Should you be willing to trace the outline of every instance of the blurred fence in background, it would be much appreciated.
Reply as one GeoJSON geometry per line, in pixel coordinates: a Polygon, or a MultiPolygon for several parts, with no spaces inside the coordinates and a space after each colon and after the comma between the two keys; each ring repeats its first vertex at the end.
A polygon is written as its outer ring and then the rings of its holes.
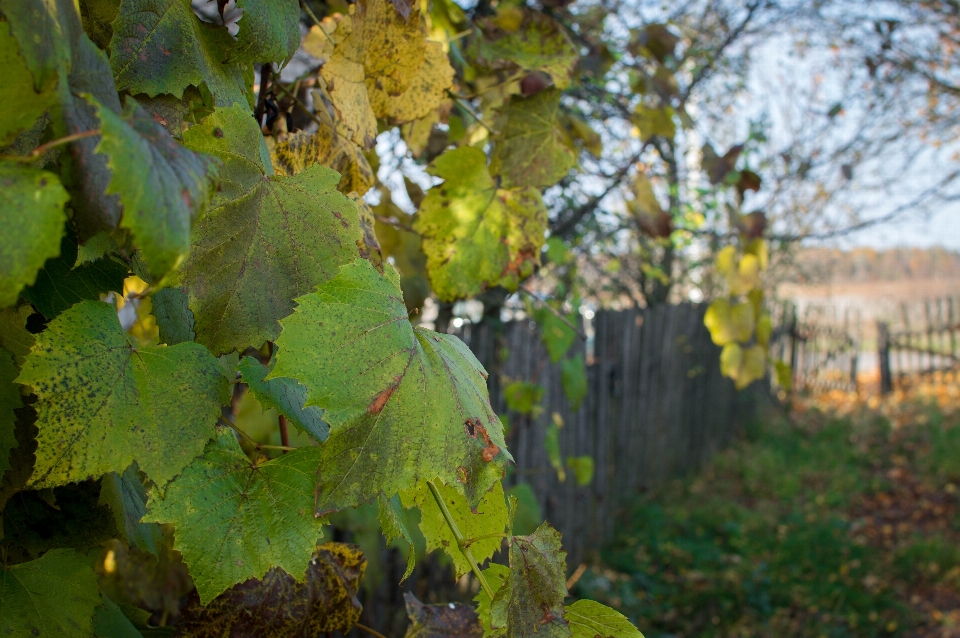
{"type": "Polygon", "coordinates": [[[960,365],[960,302],[952,297],[944,297],[909,305],[901,304],[898,324],[882,321],[878,323],[878,350],[881,392],[888,393],[898,386],[908,386],[922,380],[933,380],[935,376],[947,374],[955,375],[960,365]]]}

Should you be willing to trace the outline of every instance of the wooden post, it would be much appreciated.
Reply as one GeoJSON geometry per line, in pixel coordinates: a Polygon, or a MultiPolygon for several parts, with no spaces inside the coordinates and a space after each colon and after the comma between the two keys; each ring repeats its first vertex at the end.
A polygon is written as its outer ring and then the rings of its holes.
{"type": "Polygon", "coordinates": [[[882,395],[892,393],[893,387],[890,367],[889,352],[889,325],[885,322],[878,322],[877,326],[878,342],[878,353],[880,373],[880,391],[882,395]]]}

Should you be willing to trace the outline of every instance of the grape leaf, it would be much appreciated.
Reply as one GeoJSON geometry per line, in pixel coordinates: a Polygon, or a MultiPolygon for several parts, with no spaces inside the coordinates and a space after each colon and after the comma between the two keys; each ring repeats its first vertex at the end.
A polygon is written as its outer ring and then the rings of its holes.
{"type": "MultiPolygon", "coordinates": [[[[541,339],[546,347],[549,356],[552,363],[557,363],[575,342],[577,335],[575,331],[555,314],[546,308],[541,307],[535,311],[534,317],[541,329],[541,339]]],[[[569,322],[576,325],[578,315],[574,312],[570,312],[566,317],[569,322]]]]}
{"type": "Polygon", "coordinates": [[[547,211],[537,189],[506,190],[498,188],[487,170],[485,155],[482,150],[471,147],[462,147],[444,153],[429,166],[428,172],[445,180],[442,184],[430,189],[422,203],[414,227],[423,236],[423,249],[427,256],[427,266],[433,288],[439,298],[444,301],[475,296],[488,287],[500,285],[516,290],[520,278],[530,275],[538,263],[547,223],[547,211]]]}
{"type": "Polygon", "coordinates": [[[642,633],[624,616],[618,612],[606,606],[591,600],[580,600],[570,605],[565,607],[565,615],[574,638],[643,638],[642,633]]]}
{"type": "Polygon", "coordinates": [[[446,95],[446,90],[452,86],[455,73],[443,48],[443,44],[439,42],[427,42],[424,62],[406,90],[401,93],[394,95],[380,88],[376,82],[370,84],[368,93],[371,106],[377,117],[386,119],[393,124],[407,123],[426,116],[435,110],[446,95]]]}
{"type": "Polygon", "coordinates": [[[196,595],[192,595],[177,624],[178,636],[184,638],[203,638],[211,636],[255,636],[259,638],[286,638],[290,636],[319,636],[336,631],[347,633],[354,627],[363,608],[356,596],[366,567],[366,560],[357,546],[340,543],[326,543],[316,547],[316,552],[307,564],[305,582],[300,582],[279,568],[271,568],[262,579],[250,579],[231,588],[203,607],[196,595]]]}
{"type": "Polygon", "coordinates": [[[0,587],[0,633],[12,636],[87,638],[92,635],[94,610],[101,603],[97,582],[97,577],[90,565],[90,561],[71,549],[53,549],[37,560],[2,569],[0,587]]]}
{"type": "Polygon", "coordinates": [[[100,49],[107,50],[113,33],[112,24],[116,18],[121,0],[79,0],[83,30],[100,49]]]}
{"type": "Polygon", "coordinates": [[[122,117],[95,101],[102,126],[102,140],[96,152],[106,155],[112,175],[108,192],[118,194],[123,206],[122,227],[130,229],[150,271],[156,277],[161,277],[180,262],[190,250],[190,231],[193,224],[204,211],[215,189],[218,176],[218,162],[214,158],[188,150],[173,140],[164,128],[159,124],[131,98],[127,99],[122,117]]]}
{"type": "Polygon", "coordinates": [[[23,305],[18,308],[6,308],[0,309],[0,347],[12,353],[17,367],[22,366],[25,357],[29,352],[35,341],[34,335],[26,330],[26,322],[29,316],[33,313],[33,309],[28,305],[23,305]]]}
{"type": "MultiPolygon", "coordinates": [[[[467,540],[486,535],[503,533],[507,524],[507,510],[501,483],[497,482],[492,489],[482,496],[478,504],[472,509],[459,490],[450,485],[436,484],[460,532],[467,540]]],[[[406,507],[417,506],[421,511],[420,529],[426,540],[426,549],[428,553],[442,548],[453,561],[457,579],[471,571],[471,566],[461,550],[426,482],[413,489],[400,493],[406,507]]],[[[468,547],[479,565],[493,556],[501,547],[503,539],[495,537],[475,541],[468,547]]]]}
{"type": "MultiPolygon", "coordinates": [[[[497,609],[495,615],[492,602],[485,589],[481,588],[473,600],[477,603],[476,611],[485,636],[498,636],[503,634],[507,624],[506,610],[502,606],[497,609]]],[[[511,574],[508,566],[494,563],[482,571],[487,582],[495,593],[500,591],[511,574]]]]}
{"type": "Polygon", "coordinates": [[[34,78],[24,59],[21,55],[19,44],[10,32],[8,23],[3,23],[0,27],[0,68],[4,68],[4,99],[0,105],[0,147],[11,143],[19,132],[29,129],[34,123],[56,100],[56,93],[52,84],[45,86],[40,92],[35,89],[34,78]]]}
{"type": "Polygon", "coordinates": [[[36,466],[30,482],[34,488],[50,487],[114,472],[122,472],[135,460],[155,484],[164,485],[204,449],[222,405],[228,401],[228,385],[216,361],[204,347],[194,343],[134,349],[124,333],[112,305],[83,300],[49,323],[26,359],[17,383],[31,386],[38,399],[36,403],[39,430],[36,466]],[[175,428],[169,420],[176,414],[175,428]]]}
{"type": "Polygon", "coordinates": [[[209,445],[202,456],[194,460],[168,488],[162,500],[152,494],[144,522],[172,523],[176,528],[175,547],[183,554],[204,606],[231,586],[251,578],[262,578],[273,567],[279,567],[301,582],[321,534],[320,521],[313,517],[314,488],[321,447],[306,447],[261,464],[252,461],[244,454],[231,430],[218,428],[217,439],[209,445]]]}
{"type": "Polygon", "coordinates": [[[181,99],[186,87],[206,84],[219,106],[234,104],[249,105],[242,65],[226,61],[236,45],[225,27],[201,22],[194,14],[189,0],[123,0],[113,27],[114,32],[110,43],[111,63],[118,90],[133,94],[144,93],[151,97],[166,93],[181,99]]]}
{"type": "Polygon", "coordinates": [[[337,44],[332,54],[321,70],[338,117],[352,133],[353,142],[366,149],[371,148],[377,133],[376,118],[370,102],[369,92],[381,91],[389,95],[399,95],[410,87],[424,62],[426,53],[426,28],[417,5],[406,20],[389,3],[378,0],[360,0],[352,16],[342,18],[331,36],[337,44]]]}
{"type": "Polygon", "coordinates": [[[80,18],[72,0],[46,0],[42,2],[23,2],[19,0],[1,0],[0,10],[6,19],[10,32],[19,43],[21,53],[34,79],[34,87],[39,92],[55,85],[59,77],[70,68],[71,56],[70,47],[82,30],[80,18]]]}
{"type": "Polygon", "coordinates": [[[745,342],[750,339],[755,327],[755,314],[753,306],[749,301],[733,304],[726,298],[718,298],[710,304],[704,316],[704,324],[708,329],[715,344],[721,346],[736,342],[745,342]]]}
{"type": "Polygon", "coordinates": [[[566,465],[574,472],[575,480],[579,486],[587,486],[592,482],[594,475],[595,467],[594,458],[586,454],[582,456],[568,456],[566,460],[566,465]]]}
{"type": "Polygon", "coordinates": [[[102,596],[102,606],[96,609],[94,619],[94,633],[97,638],[143,638],[141,634],[134,625],[124,614],[120,607],[106,596],[102,596]]]}
{"type": "Polygon", "coordinates": [[[10,459],[10,452],[17,444],[15,432],[17,419],[14,410],[23,407],[19,388],[14,382],[19,373],[13,359],[13,355],[5,349],[0,348],[0,476],[11,468],[10,459]]]}
{"type": "Polygon", "coordinates": [[[571,74],[578,60],[577,49],[567,36],[560,25],[550,17],[533,9],[525,9],[522,15],[522,20],[515,30],[509,31],[502,28],[496,18],[487,18],[481,23],[482,31],[468,49],[468,55],[475,58],[480,67],[499,71],[506,70],[541,71],[549,74],[557,88],[564,89],[569,86],[571,74]]]}
{"type": "Polygon", "coordinates": [[[501,110],[496,126],[499,134],[495,139],[495,146],[491,157],[490,170],[492,174],[501,176],[503,186],[508,188],[528,186],[535,187],[549,187],[561,180],[576,164],[576,155],[563,141],[563,135],[557,120],[561,91],[552,88],[527,98],[514,97],[501,110]]]}
{"type": "Polygon", "coordinates": [[[151,296],[152,312],[156,320],[159,332],[160,341],[168,345],[175,345],[179,343],[190,342],[194,340],[194,320],[193,315],[188,306],[187,296],[179,288],[167,288],[159,291],[151,296]]]}
{"type": "Polygon", "coordinates": [[[0,307],[9,306],[16,301],[22,287],[33,283],[39,270],[47,259],[58,254],[60,247],[60,239],[65,219],[64,206],[68,199],[68,195],[61,185],[56,175],[17,162],[0,162],[0,220],[5,230],[0,242],[0,307]]]}
{"type": "Polygon", "coordinates": [[[130,544],[158,556],[163,542],[162,532],[156,523],[140,523],[141,519],[146,512],[147,494],[135,465],[131,465],[121,474],[113,472],[107,474],[102,478],[99,503],[110,507],[114,514],[117,530],[122,538],[130,544]]]}
{"type": "Polygon", "coordinates": [[[286,175],[297,175],[316,163],[331,168],[341,174],[341,179],[336,188],[342,193],[347,194],[351,192],[365,193],[375,184],[375,177],[362,149],[347,136],[337,134],[334,129],[327,126],[320,126],[315,134],[299,131],[291,135],[284,141],[276,145],[271,152],[271,158],[274,168],[280,173],[286,175]]]}
{"type": "Polygon", "coordinates": [[[514,536],[510,548],[510,574],[502,587],[495,593],[491,609],[491,619],[507,617],[507,638],[534,636],[540,638],[556,636],[571,637],[571,630],[564,618],[563,601],[567,593],[565,584],[566,554],[561,548],[559,533],[547,523],[543,523],[534,533],[528,536],[514,536]]]}
{"type": "MultiPolygon", "coordinates": [[[[101,231],[116,228],[121,218],[122,209],[118,195],[107,192],[111,178],[107,157],[96,152],[102,136],[97,135],[72,141],[61,155],[63,184],[71,195],[72,218],[82,241],[88,240],[101,231]]],[[[122,110],[107,56],[85,35],[81,35],[74,48],[72,68],[67,82],[61,82],[58,88],[61,118],[54,120],[54,133],[59,137],[93,131],[101,127],[96,107],[84,98],[84,94],[90,94],[104,107],[119,115],[122,110]]]]}
{"type": "Polygon", "coordinates": [[[243,15],[238,24],[237,40],[230,57],[231,62],[287,62],[293,57],[300,45],[300,7],[297,0],[238,0],[237,8],[243,10],[243,15]]]}
{"type": "Polygon", "coordinates": [[[416,560],[416,550],[413,538],[407,527],[401,501],[397,494],[389,498],[380,495],[379,502],[378,517],[383,535],[388,544],[400,538],[404,539],[409,545],[407,566],[401,582],[410,576],[415,566],[416,560]]]}
{"type": "Polygon", "coordinates": [[[180,272],[196,321],[196,339],[218,354],[275,340],[281,329],[277,321],[293,311],[293,297],[312,291],[317,285],[336,275],[341,264],[353,259],[358,253],[356,242],[361,236],[354,203],[334,189],[340,176],[326,167],[315,165],[292,177],[274,176],[262,135],[254,119],[241,107],[220,109],[184,134],[185,142],[189,147],[224,159],[223,185],[206,217],[196,226],[193,251],[180,272]]]}
{"type": "Polygon", "coordinates": [[[35,283],[23,290],[22,297],[31,303],[48,320],[54,318],[74,304],[83,300],[100,301],[100,295],[110,292],[122,292],[125,278],[129,275],[127,265],[114,258],[109,256],[73,267],[77,260],[78,248],[75,235],[69,225],[61,241],[60,255],[47,260],[43,268],[38,272],[35,283]]]}
{"type": "Polygon", "coordinates": [[[320,480],[317,490],[316,512],[334,511],[359,504],[380,495],[391,495],[425,480],[457,481],[472,507],[502,475],[505,463],[513,458],[505,450],[501,425],[488,400],[485,371],[467,347],[456,337],[413,327],[408,320],[396,271],[387,263],[383,276],[365,259],[343,267],[339,276],[299,299],[295,313],[283,320],[276,366],[270,376],[294,378],[307,387],[307,404],[323,408],[332,433],[321,449],[320,480]]]}
{"type": "Polygon", "coordinates": [[[407,614],[412,622],[404,638],[482,638],[484,633],[479,621],[477,613],[469,606],[457,603],[451,603],[432,605],[426,605],[417,600],[415,596],[409,592],[404,594],[404,598],[407,614]]]}
{"type": "Polygon", "coordinates": [[[578,354],[571,358],[564,360],[561,364],[561,379],[563,390],[569,404],[571,411],[576,412],[579,408],[587,394],[587,384],[586,369],[582,353],[578,354]]]}
{"type": "Polygon", "coordinates": [[[674,110],[670,107],[653,108],[640,104],[636,109],[631,119],[639,131],[641,139],[645,141],[657,136],[672,139],[676,133],[676,126],[673,119],[674,110]]]}
{"type": "Polygon", "coordinates": [[[292,379],[283,378],[264,380],[274,366],[276,361],[271,362],[269,368],[252,357],[247,356],[242,359],[239,366],[243,382],[246,383],[263,409],[275,409],[292,423],[321,443],[326,440],[329,434],[329,426],[322,420],[322,413],[316,406],[303,408],[306,398],[306,388],[292,379]]]}

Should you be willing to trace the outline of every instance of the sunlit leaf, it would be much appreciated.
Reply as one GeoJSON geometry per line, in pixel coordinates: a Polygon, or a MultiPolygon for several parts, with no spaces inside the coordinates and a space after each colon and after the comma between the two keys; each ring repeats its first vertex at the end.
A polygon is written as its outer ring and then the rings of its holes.
{"type": "Polygon", "coordinates": [[[112,305],[83,300],[49,323],[26,359],[17,382],[30,386],[38,398],[35,405],[39,429],[36,467],[30,483],[36,488],[56,486],[111,472],[124,472],[134,459],[153,481],[161,485],[180,472],[201,450],[211,436],[222,403],[227,402],[227,384],[216,361],[204,347],[191,343],[168,347],[134,348],[124,333],[112,305]],[[177,414],[177,428],[170,429],[169,414],[177,414]]]}
{"type": "Polygon", "coordinates": [[[565,607],[565,617],[569,624],[573,638],[643,638],[641,632],[624,616],[618,612],[606,606],[591,600],[580,600],[570,605],[565,607]]]}
{"type": "Polygon", "coordinates": [[[292,177],[275,176],[258,125],[242,107],[233,107],[217,111],[183,134],[186,146],[222,159],[224,183],[211,208],[194,230],[192,251],[180,272],[195,319],[196,340],[218,354],[259,345],[280,335],[279,320],[293,311],[293,299],[336,275],[341,264],[352,260],[358,253],[356,242],[361,236],[354,203],[336,191],[337,173],[317,164],[292,177]]]}
{"type": "Polygon", "coordinates": [[[755,325],[755,315],[752,303],[746,302],[731,304],[727,298],[719,298],[711,303],[704,316],[704,324],[708,329],[715,344],[721,346],[736,342],[745,342],[749,340],[753,333],[755,325]]]}
{"type": "Polygon", "coordinates": [[[56,256],[60,249],[60,239],[66,217],[64,208],[68,195],[54,174],[15,162],[0,162],[0,218],[6,231],[0,239],[0,307],[10,306],[15,303],[22,287],[34,283],[37,273],[48,258],[56,256]]]}
{"type": "Polygon", "coordinates": [[[409,577],[416,565],[416,550],[412,536],[408,529],[401,501],[397,494],[389,498],[382,496],[378,499],[379,503],[378,517],[383,535],[388,544],[398,539],[404,539],[409,545],[406,569],[401,581],[409,577]]]}
{"type": "Polygon", "coordinates": [[[316,405],[324,409],[332,433],[321,448],[320,481],[317,491],[317,512],[339,510],[384,495],[391,495],[422,482],[437,479],[464,492],[472,507],[502,475],[504,464],[511,458],[505,449],[500,422],[490,406],[486,388],[486,373],[466,346],[455,337],[413,327],[408,320],[396,271],[386,263],[383,276],[366,260],[360,260],[343,267],[339,276],[299,299],[295,313],[282,321],[283,330],[277,341],[277,363],[271,377],[292,377],[307,387],[307,406],[316,405]]]}
{"type": "Polygon", "coordinates": [[[317,468],[320,462],[320,448],[311,445],[264,463],[253,462],[242,452],[233,431],[219,427],[216,440],[168,486],[163,497],[151,496],[144,522],[173,523],[176,529],[175,547],[183,554],[204,606],[231,586],[251,578],[263,578],[271,568],[278,567],[302,582],[321,532],[320,522],[312,513],[317,468]]]}
{"type": "Polygon", "coordinates": [[[297,175],[314,164],[319,164],[337,171],[341,176],[337,189],[342,193],[347,194],[351,192],[365,193],[375,184],[375,177],[362,149],[347,136],[337,134],[334,129],[327,126],[320,126],[314,135],[302,131],[292,134],[283,142],[276,145],[271,153],[274,166],[278,173],[286,175],[297,175]]]}
{"type": "Polygon", "coordinates": [[[455,71],[451,66],[442,44],[438,42],[428,42],[425,51],[425,58],[416,75],[405,90],[401,93],[393,95],[377,86],[376,81],[368,86],[369,97],[372,108],[377,117],[385,119],[394,124],[406,123],[426,116],[436,110],[441,101],[446,97],[446,90],[452,86],[455,71]]]}
{"type": "Polygon", "coordinates": [[[427,266],[433,288],[440,300],[449,301],[478,294],[485,288],[500,285],[514,290],[521,279],[530,275],[539,261],[547,220],[547,212],[539,192],[532,188],[509,190],[498,188],[487,170],[485,156],[481,149],[462,147],[443,154],[430,165],[428,172],[445,180],[443,184],[431,188],[422,203],[414,227],[423,236],[423,249],[427,256],[427,266]]]}

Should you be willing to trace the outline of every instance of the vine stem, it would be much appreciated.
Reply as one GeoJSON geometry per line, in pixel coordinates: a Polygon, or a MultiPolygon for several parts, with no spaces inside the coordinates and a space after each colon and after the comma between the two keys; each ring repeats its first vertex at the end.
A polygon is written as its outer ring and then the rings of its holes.
{"type": "Polygon", "coordinates": [[[260,443],[251,437],[245,432],[227,419],[220,417],[219,420],[255,446],[258,449],[272,449],[281,450],[285,452],[296,450],[297,448],[283,445],[279,446],[269,445],[260,443]]]}
{"type": "Polygon", "coordinates": [[[289,447],[289,437],[287,425],[287,420],[285,416],[281,414],[278,419],[279,428],[281,439],[281,443],[283,447],[289,447]]]}
{"type": "Polygon", "coordinates": [[[360,623],[355,623],[355,627],[370,634],[379,638],[386,638],[384,635],[371,628],[360,623]]]}
{"type": "Polygon", "coordinates": [[[486,534],[467,539],[464,540],[464,546],[468,547],[474,543],[484,539],[497,538],[509,538],[509,535],[505,533],[489,533],[491,534],[486,534]]]}
{"type": "Polygon", "coordinates": [[[492,128],[476,113],[473,110],[461,97],[449,90],[447,92],[449,96],[483,127],[490,133],[497,136],[497,132],[492,128]]]}
{"type": "Polygon", "coordinates": [[[300,3],[301,6],[311,19],[318,28],[323,32],[327,39],[332,45],[336,46],[336,44],[333,40],[330,34],[327,33],[323,27],[320,20],[313,12],[309,7],[305,1],[306,0],[301,0],[300,3]]]}
{"type": "Polygon", "coordinates": [[[432,481],[427,481],[427,484],[447,524],[454,536],[462,553],[466,558],[484,590],[492,601],[494,597],[494,592],[483,575],[478,565],[469,548],[469,544],[460,531],[438,489],[432,481]]]}
{"type": "Polygon", "coordinates": [[[102,133],[100,128],[73,134],[48,142],[35,148],[30,154],[23,156],[0,156],[0,159],[13,161],[28,162],[32,161],[42,156],[49,149],[75,141],[99,135],[102,133]]]}

